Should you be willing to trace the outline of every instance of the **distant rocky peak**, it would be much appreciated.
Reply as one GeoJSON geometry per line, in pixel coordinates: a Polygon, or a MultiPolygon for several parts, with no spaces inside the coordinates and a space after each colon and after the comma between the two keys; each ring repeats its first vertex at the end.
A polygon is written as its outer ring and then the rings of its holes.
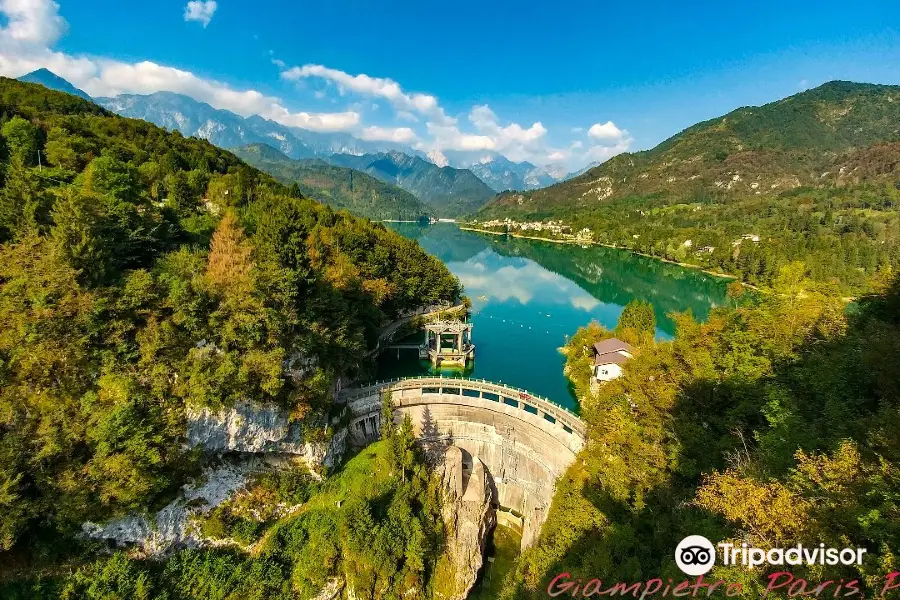
{"type": "Polygon", "coordinates": [[[445,167],[449,165],[449,161],[447,157],[439,150],[435,149],[428,153],[427,158],[434,164],[439,167],[445,167]]]}

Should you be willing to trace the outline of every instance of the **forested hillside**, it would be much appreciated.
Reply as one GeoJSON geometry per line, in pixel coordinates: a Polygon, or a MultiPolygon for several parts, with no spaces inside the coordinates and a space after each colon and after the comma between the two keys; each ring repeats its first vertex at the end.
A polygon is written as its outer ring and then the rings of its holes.
{"type": "Polygon", "coordinates": [[[12,565],[32,554],[43,565],[65,550],[83,521],[156,506],[179,486],[185,473],[196,473],[198,455],[183,444],[185,406],[223,407],[240,400],[275,403],[289,410],[294,420],[328,411],[331,386],[338,376],[357,374],[382,322],[412,307],[457,298],[461,286],[442,264],[425,254],[416,244],[383,228],[307,199],[209,143],[168,132],[146,122],[119,117],[78,97],[0,78],[0,131],[2,135],[0,212],[0,564],[12,565]]]}
{"type": "MultiPolygon", "coordinates": [[[[763,597],[767,575],[785,569],[817,586],[820,582],[857,579],[865,598],[882,589],[885,575],[895,570],[900,546],[900,445],[895,431],[900,409],[900,280],[882,283],[881,292],[860,302],[858,309],[848,313],[833,288],[819,286],[805,278],[803,264],[793,264],[780,271],[771,294],[741,297],[739,284],[731,287],[735,308],[717,309],[704,324],[686,314],[679,316],[677,337],[671,342],[653,343],[653,312],[639,303],[627,306],[615,334],[639,346],[636,357],[626,365],[625,376],[590,391],[591,343],[614,334],[595,324],[579,331],[566,347],[566,371],[582,399],[583,416],[589,424],[588,443],[580,459],[559,482],[551,513],[538,543],[520,558],[517,572],[507,579],[503,598],[545,598],[549,581],[560,573],[571,573],[571,579],[601,577],[604,582],[643,582],[653,578],[684,580],[672,557],[673,548],[688,534],[764,548],[790,548],[797,544],[868,548],[862,567],[791,566],[758,569],[716,565],[705,579],[743,583],[745,598],[763,597]]],[[[786,587],[768,597],[788,597],[786,587]]]]}
{"type": "Polygon", "coordinates": [[[252,144],[234,149],[234,153],[249,164],[272,175],[288,186],[295,185],[302,195],[315,199],[337,209],[345,209],[356,215],[376,220],[415,220],[428,217],[432,211],[410,193],[396,186],[385,183],[359,171],[344,167],[338,167],[317,159],[294,160],[266,144],[252,144]]]}
{"type": "Polygon", "coordinates": [[[376,178],[400,187],[413,194],[427,205],[440,217],[455,217],[473,213],[484,205],[495,194],[491,188],[467,169],[457,169],[450,167],[439,167],[421,158],[397,152],[360,155],[336,154],[327,159],[332,163],[365,172],[376,178]]]}
{"type": "Polygon", "coordinates": [[[865,292],[873,276],[887,266],[900,264],[900,227],[897,213],[900,189],[900,87],[834,82],[764,106],[739,109],[722,117],[697,124],[648,151],[620,155],[572,180],[533,192],[501,194],[480,212],[477,219],[561,220],[577,229],[590,228],[596,240],[660,257],[699,264],[737,274],[749,282],[770,284],[781,267],[795,260],[805,261],[814,280],[837,282],[846,294],[865,292]]]}

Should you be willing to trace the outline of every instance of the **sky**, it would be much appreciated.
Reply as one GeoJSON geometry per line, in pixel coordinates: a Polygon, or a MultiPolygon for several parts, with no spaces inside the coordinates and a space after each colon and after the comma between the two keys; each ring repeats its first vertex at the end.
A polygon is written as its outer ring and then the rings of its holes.
{"type": "Polygon", "coordinates": [[[626,151],[648,149],[694,123],[746,106],[773,101],[835,79],[900,85],[900,0],[707,2],[684,0],[677,2],[529,2],[457,0],[453,2],[301,0],[155,0],[151,3],[114,0],[0,0],[0,74],[15,78],[40,67],[48,68],[94,96],[174,91],[245,116],[256,114],[283,124],[318,131],[343,131],[364,139],[398,141],[429,154],[438,164],[452,151],[503,155],[511,160],[560,165],[571,171],[626,151]]]}

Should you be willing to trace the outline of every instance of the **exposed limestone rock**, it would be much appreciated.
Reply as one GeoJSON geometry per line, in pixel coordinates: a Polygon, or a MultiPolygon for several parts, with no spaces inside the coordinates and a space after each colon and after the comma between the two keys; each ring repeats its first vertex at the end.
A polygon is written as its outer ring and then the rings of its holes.
{"type": "Polygon", "coordinates": [[[342,578],[331,578],[326,584],[320,592],[310,600],[337,600],[344,588],[345,583],[342,578]]]}
{"type": "Polygon", "coordinates": [[[435,597],[439,600],[464,600],[475,583],[478,573],[481,568],[488,534],[496,524],[496,514],[492,505],[493,493],[490,477],[483,463],[477,458],[473,458],[456,446],[451,446],[446,450],[440,472],[445,491],[442,512],[447,534],[447,547],[437,566],[435,576],[436,580],[435,597]]]}
{"type": "Polygon", "coordinates": [[[300,423],[290,422],[286,411],[278,406],[242,402],[229,409],[215,410],[208,408],[188,408],[186,412],[187,424],[186,439],[191,446],[199,446],[210,452],[287,453],[303,458],[312,469],[320,465],[330,468],[337,463],[344,451],[346,432],[340,431],[327,441],[304,440],[300,423]]]}
{"type": "Polygon", "coordinates": [[[229,498],[238,490],[246,485],[249,475],[256,467],[256,462],[249,461],[238,464],[229,464],[206,470],[199,481],[184,486],[178,498],[152,516],[130,515],[101,525],[89,522],[83,524],[82,531],[87,537],[112,541],[118,546],[138,546],[148,555],[161,555],[176,547],[192,547],[200,544],[199,532],[191,522],[193,515],[205,514],[229,498]]]}

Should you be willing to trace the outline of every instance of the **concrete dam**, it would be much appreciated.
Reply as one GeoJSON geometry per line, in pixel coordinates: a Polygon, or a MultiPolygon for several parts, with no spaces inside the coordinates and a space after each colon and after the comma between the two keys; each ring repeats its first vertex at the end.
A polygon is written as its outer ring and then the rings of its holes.
{"type": "Polygon", "coordinates": [[[338,399],[347,405],[351,417],[349,429],[351,440],[358,445],[365,445],[379,439],[382,396],[390,393],[394,407],[394,416],[397,423],[406,414],[410,415],[417,436],[427,445],[455,445],[463,451],[464,472],[471,469],[475,458],[483,463],[492,481],[498,521],[521,532],[523,550],[535,540],[550,508],[556,480],[572,463],[585,442],[585,425],[577,416],[560,406],[519,389],[481,380],[434,377],[414,377],[343,390],[338,399]]]}

